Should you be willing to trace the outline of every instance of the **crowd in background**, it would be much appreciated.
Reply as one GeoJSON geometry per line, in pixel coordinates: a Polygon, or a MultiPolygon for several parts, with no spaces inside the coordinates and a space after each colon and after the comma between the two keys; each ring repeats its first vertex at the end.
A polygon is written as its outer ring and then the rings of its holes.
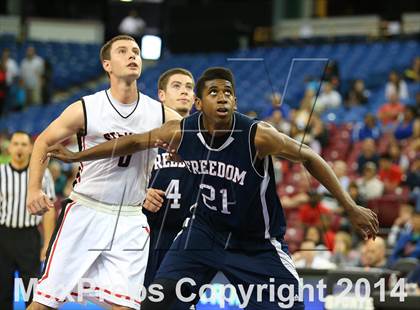
{"type": "Polygon", "coordinates": [[[9,112],[20,111],[26,107],[32,105],[38,105],[42,103],[49,103],[51,98],[51,83],[52,69],[50,63],[39,56],[33,46],[28,46],[25,56],[19,65],[12,56],[9,49],[5,48],[1,51],[0,66],[0,116],[9,112]]]}

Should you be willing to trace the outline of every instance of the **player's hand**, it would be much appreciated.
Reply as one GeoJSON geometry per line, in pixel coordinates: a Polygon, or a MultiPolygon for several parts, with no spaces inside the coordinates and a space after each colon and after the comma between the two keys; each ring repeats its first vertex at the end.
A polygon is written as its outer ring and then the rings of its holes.
{"type": "Polygon", "coordinates": [[[148,189],[147,189],[145,201],[144,200],[143,206],[145,209],[151,212],[157,212],[162,207],[164,200],[165,192],[161,190],[150,188],[148,189]]]}
{"type": "Polygon", "coordinates": [[[40,254],[40,261],[43,262],[46,260],[46,257],[48,249],[48,244],[45,244],[42,248],[40,254]]]}
{"type": "Polygon", "coordinates": [[[76,154],[78,154],[70,151],[66,148],[60,144],[55,144],[55,145],[48,147],[47,151],[46,158],[54,158],[62,161],[68,163],[78,161],[76,154]]]}
{"type": "Polygon", "coordinates": [[[43,191],[39,190],[33,191],[35,190],[28,190],[26,205],[27,208],[30,214],[35,215],[42,215],[50,209],[48,208],[53,208],[54,206],[53,202],[51,201],[43,191]]]}
{"type": "Polygon", "coordinates": [[[350,222],[351,222],[354,229],[360,233],[364,240],[371,238],[375,239],[375,238],[379,231],[379,222],[376,213],[369,209],[359,206],[355,206],[348,210],[347,210],[350,222]]]}
{"type": "Polygon", "coordinates": [[[173,161],[178,162],[182,161],[181,157],[177,154],[176,149],[169,144],[163,141],[158,139],[157,141],[156,139],[154,146],[157,147],[164,149],[167,153],[168,152],[170,160],[173,161]]]}

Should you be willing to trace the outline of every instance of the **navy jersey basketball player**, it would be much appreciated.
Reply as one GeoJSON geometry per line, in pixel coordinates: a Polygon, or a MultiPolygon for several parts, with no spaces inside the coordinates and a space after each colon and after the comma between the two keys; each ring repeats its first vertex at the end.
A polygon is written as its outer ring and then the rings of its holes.
{"type": "Polygon", "coordinates": [[[286,227],[282,210],[275,191],[270,155],[281,156],[290,160],[303,163],[309,172],[325,186],[345,209],[352,224],[366,239],[377,235],[379,223],[376,216],[372,211],[357,205],[343,188],[327,163],[307,146],[301,144],[262,122],[257,123],[241,114],[234,112],[236,105],[233,76],[229,69],[221,68],[210,68],[203,73],[196,85],[196,107],[200,112],[180,121],[171,121],[149,133],[127,136],[78,153],[73,153],[58,145],[49,148],[49,156],[68,161],[92,160],[112,156],[122,156],[151,147],[151,141],[156,141],[171,152],[178,151],[190,173],[200,179],[198,202],[193,221],[175,240],[165,257],[153,282],[163,285],[165,299],[158,304],[149,299],[142,304],[142,310],[155,309],[166,309],[174,302],[177,280],[187,277],[199,283],[216,271],[222,271],[239,290],[250,292],[249,300],[241,299],[249,309],[278,309],[280,304],[296,309],[303,309],[303,303],[295,298],[298,293],[298,276],[282,238],[286,227]],[[282,285],[289,290],[273,296],[272,291],[278,292],[282,285]],[[260,289],[253,289],[258,284],[260,289]]]}

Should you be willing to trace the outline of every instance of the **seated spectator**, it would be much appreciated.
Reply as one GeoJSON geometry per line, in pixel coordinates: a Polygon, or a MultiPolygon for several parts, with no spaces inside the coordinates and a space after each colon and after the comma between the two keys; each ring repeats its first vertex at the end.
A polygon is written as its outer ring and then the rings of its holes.
{"type": "Polygon", "coordinates": [[[324,80],[330,82],[335,89],[338,89],[340,85],[339,69],[337,61],[333,60],[329,60],[327,64],[327,67],[325,71],[324,80]]]}
{"type": "Polygon", "coordinates": [[[64,187],[65,187],[67,182],[67,178],[65,174],[62,171],[61,166],[59,162],[54,160],[50,162],[48,167],[51,173],[51,175],[54,181],[54,185],[55,191],[57,196],[63,196],[64,187]]]}
{"type": "Polygon", "coordinates": [[[9,89],[8,100],[8,109],[11,111],[19,111],[23,110],[24,107],[27,99],[26,96],[26,91],[24,85],[23,79],[18,78],[16,81],[14,81],[9,89]]]}
{"type": "Polygon", "coordinates": [[[355,181],[351,181],[348,187],[348,192],[351,198],[355,201],[357,205],[365,207],[366,206],[366,202],[365,197],[361,195],[360,190],[356,182],[355,181]]]}
{"type": "MultiPolygon", "coordinates": [[[[340,182],[341,186],[346,190],[348,189],[350,182],[350,180],[347,174],[347,165],[344,161],[340,160],[337,160],[333,162],[332,168],[340,182]]],[[[322,203],[328,208],[332,210],[337,210],[339,206],[337,202],[329,192],[323,185],[319,185],[317,189],[318,193],[323,195],[323,198],[322,203]]]]}
{"type": "MultiPolygon", "coordinates": [[[[307,226],[305,229],[304,235],[304,239],[313,241],[315,244],[315,249],[319,251],[327,251],[327,248],[325,244],[325,232],[320,229],[319,226],[307,226]]],[[[326,257],[330,258],[330,253],[327,253],[326,257]]]]}
{"type": "Polygon", "coordinates": [[[381,135],[381,131],[380,128],[377,123],[376,117],[373,114],[367,113],[364,119],[364,123],[358,123],[354,126],[352,134],[352,138],[353,142],[363,141],[364,140],[368,138],[375,140],[375,141],[379,139],[381,135]]]}
{"type": "Polygon", "coordinates": [[[411,230],[411,218],[413,214],[414,210],[413,206],[412,206],[408,204],[402,204],[400,207],[398,216],[395,220],[392,226],[388,235],[387,242],[389,247],[394,247],[401,234],[405,234],[411,230]]]}
{"type": "Polygon", "coordinates": [[[361,195],[367,200],[375,199],[381,197],[383,194],[384,189],[384,185],[382,181],[378,179],[377,172],[377,168],[374,162],[367,162],[364,166],[363,173],[362,177],[356,181],[358,187],[361,195]]]}
{"type": "Polygon", "coordinates": [[[289,117],[290,109],[288,105],[286,104],[281,104],[282,95],[281,94],[276,92],[276,93],[269,95],[269,99],[271,103],[260,115],[261,119],[265,119],[271,117],[274,111],[280,111],[283,117],[287,119],[289,117]]]}
{"type": "Polygon", "coordinates": [[[293,258],[296,267],[299,268],[325,269],[334,269],[336,266],[327,259],[324,258],[315,248],[315,243],[311,240],[306,240],[302,242],[300,250],[295,253],[292,258],[293,258]]]}
{"type": "Polygon", "coordinates": [[[325,127],[324,124],[321,119],[317,113],[313,113],[311,119],[310,118],[309,129],[311,134],[314,140],[319,142],[321,148],[325,147],[328,145],[329,139],[328,131],[325,127]]]}
{"type": "Polygon", "coordinates": [[[398,165],[393,163],[390,155],[388,153],[381,155],[380,161],[379,178],[384,184],[384,188],[386,193],[393,193],[400,184],[401,183],[403,174],[401,169],[398,165]]]}
{"type": "Polygon", "coordinates": [[[418,154],[411,165],[411,167],[407,174],[406,178],[405,183],[410,189],[411,193],[410,195],[410,199],[414,202],[416,210],[420,212],[420,154],[418,154]]]}
{"type": "Polygon", "coordinates": [[[416,112],[414,107],[408,106],[405,108],[403,120],[399,122],[399,123],[396,128],[394,134],[396,139],[401,140],[405,139],[410,138],[414,136],[418,137],[420,132],[420,118],[416,118],[416,112]]]}
{"type": "Polygon", "coordinates": [[[404,111],[405,107],[404,106],[399,100],[398,96],[396,94],[392,93],[389,98],[389,102],[382,105],[378,111],[379,117],[383,125],[387,126],[390,125],[395,125],[398,119],[399,115],[401,115],[404,111]]]}
{"type": "Polygon", "coordinates": [[[269,123],[280,132],[284,133],[284,134],[288,135],[290,134],[291,124],[285,119],[283,117],[281,110],[274,110],[269,118],[265,119],[269,123]]]}
{"type": "Polygon", "coordinates": [[[340,106],[342,102],[342,98],[339,92],[334,89],[332,84],[328,82],[324,82],[323,85],[322,91],[317,100],[314,108],[317,113],[321,113],[325,110],[331,108],[336,108],[340,106]]]}
{"type": "Polygon", "coordinates": [[[379,156],[376,151],[376,147],[374,139],[368,138],[363,141],[361,152],[357,160],[358,165],[357,170],[358,174],[361,175],[363,171],[364,167],[367,162],[373,162],[377,167],[379,163],[379,156]]]}
{"type": "Polygon", "coordinates": [[[406,82],[400,78],[399,74],[395,71],[391,71],[389,75],[389,80],[386,85],[385,90],[385,96],[390,102],[393,95],[402,100],[407,100],[409,96],[408,94],[408,90],[406,82]]]}
{"type": "Polygon", "coordinates": [[[415,82],[420,82],[420,56],[418,56],[414,58],[414,59],[411,67],[405,70],[404,75],[405,79],[415,82]]]}
{"type": "Polygon", "coordinates": [[[392,253],[389,259],[388,264],[392,267],[398,259],[406,257],[420,258],[420,212],[415,211],[411,219],[411,228],[408,232],[402,233],[397,241],[392,253]]]}
{"type": "Polygon", "coordinates": [[[349,233],[343,231],[339,231],[335,236],[334,246],[332,251],[332,255],[329,261],[340,267],[345,267],[356,266],[360,258],[357,251],[352,251],[352,239],[349,233]]]}
{"type": "Polygon", "coordinates": [[[6,83],[9,88],[18,77],[19,73],[19,69],[18,65],[14,59],[10,57],[10,49],[8,48],[4,48],[2,52],[2,57],[4,64],[5,62],[6,74],[6,83]]]}
{"type": "Polygon", "coordinates": [[[376,236],[375,240],[369,239],[363,243],[361,248],[360,263],[360,267],[373,268],[382,268],[386,266],[386,244],[383,238],[376,236]]]}
{"type": "Polygon", "coordinates": [[[393,163],[399,166],[402,170],[404,172],[408,169],[410,164],[409,160],[407,156],[401,152],[401,148],[397,141],[391,141],[388,150],[389,148],[389,154],[393,163]]]}
{"type": "Polygon", "coordinates": [[[350,100],[356,104],[354,105],[363,105],[367,104],[370,96],[370,91],[365,88],[365,85],[363,80],[358,79],[354,81],[352,86],[347,96],[348,99],[352,99],[350,100]]]}
{"type": "Polygon", "coordinates": [[[331,213],[321,202],[321,195],[315,192],[310,192],[309,197],[309,202],[305,204],[299,208],[299,217],[303,224],[308,225],[321,225],[321,215],[324,214],[331,213]]]}

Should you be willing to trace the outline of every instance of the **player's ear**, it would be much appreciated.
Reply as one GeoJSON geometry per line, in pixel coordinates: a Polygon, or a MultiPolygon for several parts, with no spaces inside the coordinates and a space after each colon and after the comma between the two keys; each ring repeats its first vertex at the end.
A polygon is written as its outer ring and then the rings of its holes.
{"type": "Polygon", "coordinates": [[[110,60],[103,60],[102,63],[103,69],[109,74],[111,71],[111,65],[110,60]]]}
{"type": "Polygon", "coordinates": [[[194,102],[195,106],[198,111],[201,111],[202,109],[202,102],[200,98],[196,96],[195,95],[194,102]]]}
{"type": "Polygon", "coordinates": [[[163,103],[164,101],[165,103],[165,98],[166,96],[165,91],[164,91],[161,89],[158,90],[158,95],[159,101],[163,103]]]}
{"type": "Polygon", "coordinates": [[[234,97],[234,105],[233,108],[234,106],[234,111],[237,111],[237,97],[234,97]]]}

